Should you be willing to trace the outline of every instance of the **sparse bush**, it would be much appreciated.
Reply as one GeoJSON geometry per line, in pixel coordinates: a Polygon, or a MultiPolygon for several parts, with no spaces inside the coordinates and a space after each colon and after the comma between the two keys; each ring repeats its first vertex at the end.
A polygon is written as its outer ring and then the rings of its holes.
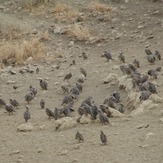
{"type": "Polygon", "coordinates": [[[105,4],[102,4],[98,2],[92,2],[94,3],[90,3],[88,6],[88,10],[93,13],[96,14],[100,12],[101,13],[105,13],[105,14],[110,12],[111,10],[111,8],[105,4]]]}
{"type": "Polygon", "coordinates": [[[24,41],[20,43],[20,42],[16,44],[13,42],[4,42],[0,44],[0,56],[1,66],[3,65],[7,66],[11,64],[16,65],[23,65],[28,58],[31,57],[32,57],[33,61],[37,61],[44,58],[45,56],[45,47],[43,43],[39,42],[39,40],[37,39],[31,39],[33,40],[28,40],[30,41],[24,40],[24,41]]]}
{"type": "Polygon", "coordinates": [[[86,27],[82,27],[76,24],[72,27],[70,28],[69,28],[67,32],[69,36],[74,38],[79,41],[85,41],[89,40],[89,39],[91,35],[88,28],[86,27]]]}

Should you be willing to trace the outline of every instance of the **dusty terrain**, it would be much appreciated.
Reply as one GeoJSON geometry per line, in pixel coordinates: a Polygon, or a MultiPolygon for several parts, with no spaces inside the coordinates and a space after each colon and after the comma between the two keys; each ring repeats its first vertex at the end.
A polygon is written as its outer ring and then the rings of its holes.
{"type": "MultiPolygon", "coordinates": [[[[106,8],[99,9],[90,7],[93,1],[87,0],[71,0],[53,1],[41,3],[37,5],[26,3],[22,0],[7,2],[0,0],[0,55],[1,59],[0,80],[0,95],[8,104],[11,97],[19,101],[20,106],[13,115],[8,115],[3,106],[0,109],[0,163],[12,163],[16,162],[33,163],[50,163],[54,162],[65,163],[97,163],[101,162],[106,163],[163,163],[163,125],[160,121],[163,111],[163,104],[159,103],[156,109],[148,109],[138,116],[130,117],[131,110],[126,110],[123,118],[110,118],[111,125],[103,125],[99,123],[93,123],[84,125],[80,124],[73,128],[61,131],[56,131],[54,126],[55,120],[53,119],[49,120],[44,109],[40,109],[39,103],[42,98],[45,100],[47,108],[53,109],[56,107],[61,107],[61,103],[64,96],[60,88],[63,83],[63,79],[66,74],[70,72],[74,75],[69,82],[69,88],[74,85],[80,73],[79,68],[84,67],[87,71],[88,75],[83,86],[83,91],[79,96],[74,106],[75,112],[72,113],[72,118],[78,115],[77,110],[83,100],[89,96],[93,96],[97,106],[103,102],[105,98],[111,94],[115,90],[120,91],[122,101],[125,106],[127,99],[127,92],[118,89],[117,85],[104,84],[103,80],[110,73],[116,73],[119,77],[123,75],[117,67],[122,64],[117,58],[121,51],[126,57],[126,63],[132,63],[135,58],[140,60],[140,65],[139,72],[146,74],[149,69],[163,66],[163,61],[158,61],[154,64],[149,64],[146,59],[146,55],[144,50],[147,46],[153,51],[158,50],[163,55],[163,5],[162,1],[136,0],[131,2],[117,1],[97,1],[102,4],[106,4],[106,8]],[[31,84],[37,88],[38,92],[36,97],[29,105],[31,116],[29,123],[33,126],[32,132],[18,132],[16,127],[24,123],[23,115],[26,103],[23,98],[29,91],[29,86],[31,84]],[[39,85],[39,78],[47,79],[48,83],[48,91],[43,91],[39,85]],[[108,143],[106,146],[102,146],[100,140],[100,133],[101,129],[107,135],[108,143]],[[80,131],[83,135],[85,139],[84,143],[77,144],[75,137],[76,131],[80,131]],[[109,62],[101,56],[105,50],[109,51],[112,55],[114,60],[109,62]],[[70,9],[60,8],[57,11],[54,6],[59,2],[63,5],[70,6],[70,9]],[[34,71],[34,73],[19,73],[20,69],[27,68],[34,71]],[[35,47],[28,48],[27,45],[36,45],[29,41],[33,39],[39,40],[35,47]],[[15,61],[10,55],[13,50],[15,55],[20,54],[24,54],[24,58],[18,55],[15,61]],[[84,61],[81,55],[83,51],[88,55],[88,59],[84,61]],[[75,60],[76,64],[71,66],[72,60],[75,60]],[[17,90],[13,89],[13,85],[18,86],[17,90]],[[38,74],[35,73],[36,68],[40,70],[38,74]],[[77,28],[77,34],[72,32],[77,28]],[[35,57],[29,54],[37,54],[35,57]],[[16,73],[12,75],[10,70],[16,73]],[[6,55],[9,55],[6,62],[6,55]],[[26,51],[21,50],[25,47],[26,51]],[[69,14],[73,11],[75,14],[69,14]],[[26,40],[27,44],[22,42],[26,40]],[[55,68],[60,65],[59,69],[55,68]]],[[[163,98],[163,73],[159,72],[158,79],[149,79],[158,83],[158,95],[163,98]]]]}

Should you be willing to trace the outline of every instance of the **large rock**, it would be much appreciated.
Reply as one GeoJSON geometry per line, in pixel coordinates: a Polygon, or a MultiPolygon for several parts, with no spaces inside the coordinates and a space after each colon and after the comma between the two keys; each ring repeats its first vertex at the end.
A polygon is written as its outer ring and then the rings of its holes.
{"type": "Polygon", "coordinates": [[[89,114],[87,115],[82,115],[80,119],[80,123],[83,124],[90,124],[92,122],[91,117],[89,114]]]}
{"type": "Polygon", "coordinates": [[[74,118],[68,117],[64,117],[55,121],[55,126],[56,130],[60,131],[61,130],[65,130],[71,128],[76,127],[77,123],[76,120],[72,119],[74,118]]]}
{"type": "Polygon", "coordinates": [[[123,76],[118,78],[118,87],[121,88],[125,88],[123,89],[127,92],[131,92],[133,89],[132,79],[131,78],[127,78],[127,75],[125,75],[123,76]]]}
{"type": "Polygon", "coordinates": [[[23,123],[25,124],[22,124],[17,127],[17,131],[22,132],[26,132],[34,130],[33,129],[33,128],[32,124],[28,123],[23,123]]]}
{"type": "Polygon", "coordinates": [[[112,82],[113,83],[114,81],[115,85],[118,81],[118,77],[117,74],[111,73],[103,80],[104,84],[106,84],[112,82]]]}
{"type": "Polygon", "coordinates": [[[163,103],[163,98],[159,97],[157,94],[153,94],[148,98],[151,100],[155,103],[163,103]]]}
{"type": "Polygon", "coordinates": [[[119,118],[124,116],[125,115],[119,112],[119,111],[112,108],[109,108],[110,113],[111,111],[111,116],[114,117],[115,117],[119,118]]]}
{"type": "Polygon", "coordinates": [[[141,105],[136,109],[132,111],[130,115],[133,116],[137,116],[143,114],[144,112],[149,110],[150,109],[156,109],[158,106],[159,105],[152,102],[154,101],[148,100],[144,101],[143,101],[141,105]]]}

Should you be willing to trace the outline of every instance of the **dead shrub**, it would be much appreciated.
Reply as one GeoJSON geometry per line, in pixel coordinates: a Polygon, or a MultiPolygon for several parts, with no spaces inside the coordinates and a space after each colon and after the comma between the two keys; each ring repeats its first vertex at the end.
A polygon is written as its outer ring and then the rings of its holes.
{"type": "Polygon", "coordinates": [[[92,2],[94,3],[90,3],[87,8],[88,10],[89,11],[94,14],[98,14],[100,12],[101,13],[105,13],[105,14],[110,12],[111,10],[111,8],[105,4],[102,4],[98,2],[92,2]]]}
{"type": "Polygon", "coordinates": [[[69,36],[69,37],[73,37],[74,38],[78,41],[85,41],[89,40],[89,39],[91,35],[88,28],[86,27],[82,27],[76,24],[74,26],[69,28],[67,32],[69,36]]]}
{"type": "Polygon", "coordinates": [[[44,44],[38,41],[40,40],[36,39],[32,39],[30,40],[23,40],[23,42],[20,42],[16,44],[13,42],[4,42],[0,44],[0,57],[1,65],[3,65],[7,66],[11,64],[17,65],[21,65],[25,64],[25,61],[30,57],[32,57],[33,61],[37,61],[44,58],[45,56],[45,52],[46,50],[44,44]]]}

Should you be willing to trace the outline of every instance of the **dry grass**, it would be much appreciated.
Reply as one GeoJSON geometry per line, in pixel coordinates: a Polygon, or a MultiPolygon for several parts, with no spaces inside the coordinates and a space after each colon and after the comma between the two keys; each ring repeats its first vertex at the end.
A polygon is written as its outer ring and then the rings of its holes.
{"type": "Polygon", "coordinates": [[[93,2],[89,4],[87,8],[89,11],[95,14],[100,13],[98,12],[102,13],[106,13],[105,14],[110,12],[111,10],[111,8],[105,4],[102,4],[98,2],[93,2]]]}
{"type": "MultiPolygon", "coordinates": [[[[80,12],[76,10],[75,10],[71,7],[64,4],[61,4],[59,3],[57,4],[52,8],[51,13],[53,13],[56,19],[62,22],[71,22],[75,21],[79,16],[80,18],[80,12]]],[[[84,21],[84,18],[83,19],[84,21]]]]}
{"type": "Polygon", "coordinates": [[[24,40],[23,42],[15,44],[14,42],[5,42],[0,44],[0,55],[1,65],[3,65],[7,66],[11,64],[17,65],[21,65],[25,64],[25,61],[30,57],[32,57],[33,61],[37,61],[44,58],[45,56],[45,47],[43,43],[40,43],[38,39],[33,39],[28,41],[24,40]]]}
{"type": "Polygon", "coordinates": [[[91,35],[88,28],[86,27],[82,27],[78,25],[75,25],[67,30],[69,31],[67,32],[70,37],[74,38],[78,41],[85,41],[89,40],[89,39],[91,35]]]}

